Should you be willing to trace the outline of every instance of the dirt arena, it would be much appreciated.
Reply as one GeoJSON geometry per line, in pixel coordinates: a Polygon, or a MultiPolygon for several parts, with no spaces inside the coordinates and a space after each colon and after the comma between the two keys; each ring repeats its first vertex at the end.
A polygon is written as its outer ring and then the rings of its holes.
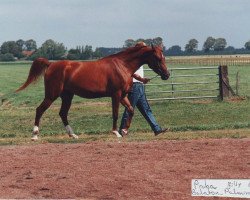
{"type": "Polygon", "coordinates": [[[178,200],[187,199],[221,199],[219,198],[191,197],[191,179],[200,178],[227,178],[250,178],[250,139],[221,139],[168,141],[170,140],[146,142],[93,142],[77,144],[39,144],[23,146],[0,146],[0,153],[1,160],[0,171],[0,199],[6,199],[15,198],[28,199],[108,199],[106,200],[117,199],[160,199],[169,200],[174,199],[178,200]]]}

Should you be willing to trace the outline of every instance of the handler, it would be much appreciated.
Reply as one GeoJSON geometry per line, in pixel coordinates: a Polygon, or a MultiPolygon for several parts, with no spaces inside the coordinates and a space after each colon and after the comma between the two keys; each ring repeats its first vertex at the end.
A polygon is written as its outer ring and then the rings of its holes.
{"type": "MultiPolygon", "coordinates": [[[[144,84],[146,84],[151,80],[147,78],[144,78],[144,74],[143,67],[142,65],[135,73],[133,76],[133,85],[131,90],[128,95],[128,98],[133,108],[136,106],[147,121],[154,132],[155,136],[156,136],[161,133],[168,131],[169,129],[164,128],[163,130],[158,123],[156,121],[155,117],[154,117],[150,107],[146,98],[144,84]]],[[[121,121],[120,130],[121,131],[119,131],[121,135],[126,135],[128,134],[128,130],[130,126],[132,119],[133,115],[129,113],[127,108],[126,107],[121,121]]],[[[146,45],[145,42],[144,45],[146,45]]]]}

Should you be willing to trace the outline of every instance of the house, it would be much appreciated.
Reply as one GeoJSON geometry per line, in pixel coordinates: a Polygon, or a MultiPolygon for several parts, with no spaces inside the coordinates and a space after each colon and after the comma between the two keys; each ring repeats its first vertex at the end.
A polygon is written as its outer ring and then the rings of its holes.
{"type": "Polygon", "coordinates": [[[35,51],[34,50],[28,51],[29,50],[26,50],[22,51],[22,53],[24,57],[28,57],[32,55],[35,51]]]}

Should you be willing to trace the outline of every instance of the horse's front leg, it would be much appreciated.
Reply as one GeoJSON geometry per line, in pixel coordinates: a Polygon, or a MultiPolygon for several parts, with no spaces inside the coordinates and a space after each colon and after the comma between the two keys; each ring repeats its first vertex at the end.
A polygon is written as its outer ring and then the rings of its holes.
{"type": "Polygon", "coordinates": [[[127,108],[128,111],[131,116],[133,116],[134,112],[134,108],[133,107],[130,103],[129,98],[128,100],[127,94],[125,97],[120,100],[122,101],[120,101],[122,105],[126,108],[127,108]]]}
{"type": "Polygon", "coordinates": [[[120,99],[121,95],[117,94],[113,96],[112,97],[112,109],[113,123],[113,127],[112,132],[118,137],[122,137],[119,133],[117,129],[118,114],[119,110],[120,99]]]}
{"type": "Polygon", "coordinates": [[[134,109],[129,100],[127,96],[127,95],[122,99],[121,100],[122,105],[126,108],[128,112],[128,116],[126,117],[126,121],[124,125],[120,125],[122,126],[121,129],[122,134],[125,134],[125,136],[128,132],[128,130],[130,126],[132,119],[132,118],[134,114],[134,109]]]}

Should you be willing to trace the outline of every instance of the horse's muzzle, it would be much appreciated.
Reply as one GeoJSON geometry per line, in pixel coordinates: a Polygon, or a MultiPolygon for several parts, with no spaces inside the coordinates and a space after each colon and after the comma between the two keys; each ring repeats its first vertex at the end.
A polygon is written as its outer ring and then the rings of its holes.
{"type": "Polygon", "coordinates": [[[166,76],[161,76],[162,81],[163,80],[167,80],[169,78],[166,76]]]}
{"type": "Polygon", "coordinates": [[[170,74],[167,70],[167,73],[162,75],[161,74],[161,79],[164,80],[168,80],[170,76],[170,74]]]}

